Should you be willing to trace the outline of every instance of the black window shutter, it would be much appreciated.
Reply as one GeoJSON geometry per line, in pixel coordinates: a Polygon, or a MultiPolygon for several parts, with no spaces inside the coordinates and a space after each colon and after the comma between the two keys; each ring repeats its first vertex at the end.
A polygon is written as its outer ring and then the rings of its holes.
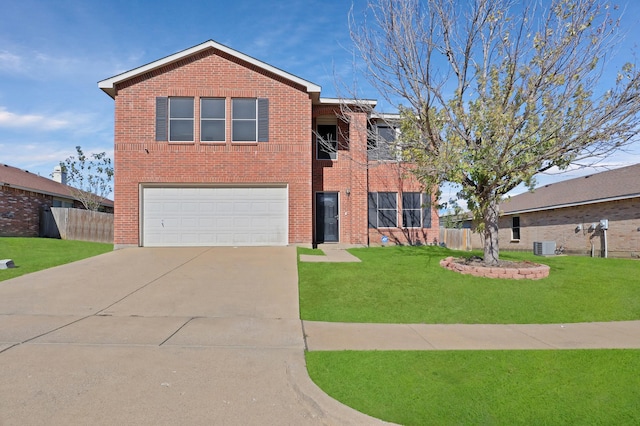
{"type": "Polygon", "coordinates": [[[157,97],[156,100],[156,141],[167,141],[168,139],[168,98],[166,97],[157,97]]]}
{"type": "Polygon", "coordinates": [[[422,206],[423,212],[423,220],[422,227],[425,228],[431,228],[431,198],[430,194],[426,193],[422,195],[423,197],[423,202],[422,206]]]}
{"type": "Polygon", "coordinates": [[[265,98],[258,98],[258,142],[268,142],[269,138],[269,99],[265,98]]]}
{"type": "Polygon", "coordinates": [[[377,218],[378,208],[377,197],[377,193],[371,191],[368,195],[368,228],[378,228],[377,218]]]}

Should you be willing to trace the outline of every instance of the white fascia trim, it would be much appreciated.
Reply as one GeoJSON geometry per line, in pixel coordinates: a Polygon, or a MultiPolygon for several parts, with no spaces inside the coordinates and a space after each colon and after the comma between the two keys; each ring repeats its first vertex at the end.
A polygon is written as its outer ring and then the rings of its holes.
{"type": "Polygon", "coordinates": [[[333,98],[325,98],[321,97],[319,100],[319,104],[327,104],[331,105],[335,104],[360,105],[365,105],[369,106],[373,108],[377,105],[377,101],[370,99],[355,99],[333,98]]]}
{"type": "Polygon", "coordinates": [[[606,202],[617,201],[631,199],[640,197],[640,194],[633,194],[629,195],[592,200],[581,202],[562,204],[543,207],[504,212],[499,213],[502,216],[509,216],[526,213],[551,210],[570,207],[574,207],[586,205],[596,204],[606,202]]]}
{"type": "Polygon", "coordinates": [[[208,41],[158,60],[98,82],[98,87],[104,91],[112,97],[115,97],[115,85],[118,83],[142,74],[175,62],[209,48],[213,48],[219,50],[253,65],[277,75],[283,78],[304,86],[309,93],[320,93],[321,87],[315,84],[279,69],[259,60],[213,41],[208,39],[208,41]]]}
{"type": "Polygon", "coordinates": [[[377,119],[388,120],[399,120],[400,118],[400,114],[398,113],[372,113],[371,118],[377,119]]]}

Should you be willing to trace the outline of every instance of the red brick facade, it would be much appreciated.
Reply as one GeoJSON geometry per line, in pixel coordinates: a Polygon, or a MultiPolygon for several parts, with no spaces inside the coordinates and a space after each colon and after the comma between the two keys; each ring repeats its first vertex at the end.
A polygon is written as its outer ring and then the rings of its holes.
{"type": "Polygon", "coordinates": [[[39,222],[40,212],[43,207],[51,207],[53,202],[53,196],[46,195],[24,190],[6,187],[0,187],[0,236],[7,237],[38,237],[39,233],[39,222]]]}
{"type": "MultiPolygon", "coordinates": [[[[398,223],[402,222],[402,209],[401,202],[403,193],[410,192],[417,192],[428,193],[424,186],[419,183],[405,164],[393,162],[369,162],[368,181],[369,192],[380,192],[389,191],[398,193],[399,213],[398,223]]],[[[437,200],[431,194],[430,207],[430,226],[421,228],[405,228],[401,226],[395,228],[369,229],[369,245],[382,245],[382,237],[387,237],[389,242],[393,244],[437,244],[439,236],[439,220],[436,207],[437,200]]]]}
{"type": "MultiPolygon", "coordinates": [[[[139,245],[139,183],[204,183],[217,184],[286,183],[289,187],[289,243],[310,243],[311,225],[307,217],[311,209],[311,147],[309,142],[311,131],[311,98],[302,89],[271,75],[265,75],[247,64],[209,49],[158,72],[144,75],[119,86],[115,104],[115,245],[139,245]],[[270,106],[269,143],[232,143],[227,137],[227,142],[219,143],[200,142],[197,119],[193,143],[155,142],[155,98],[159,96],[187,96],[195,98],[195,117],[199,116],[199,97],[222,97],[226,99],[227,116],[230,116],[231,97],[269,98],[270,106]]],[[[230,123],[227,119],[226,135],[230,135],[230,123]]]]}
{"type": "MultiPolygon", "coordinates": [[[[373,231],[378,242],[380,235],[367,227],[367,193],[372,190],[401,191],[403,185],[419,191],[418,183],[411,179],[388,178],[392,166],[372,167],[367,166],[367,141],[365,113],[352,113],[348,124],[335,118],[338,105],[323,102],[297,81],[285,78],[282,74],[211,47],[202,49],[177,61],[118,82],[114,85],[115,113],[115,206],[114,237],[116,246],[140,245],[141,185],[164,183],[182,185],[191,184],[288,185],[288,244],[311,244],[315,242],[314,201],[316,193],[326,191],[339,193],[339,243],[351,245],[368,245],[373,231]],[[236,143],[231,141],[231,120],[226,119],[226,141],[213,143],[200,141],[200,99],[205,97],[226,98],[226,117],[231,117],[232,98],[265,98],[269,100],[269,142],[236,143]],[[194,142],[156,142],[155,127],[156,97],[186,96],[194,99],[194,142]],[[349,146],[343,139],[336,160],[317,160],[314,130],[318,119],[338,120],[342,134],[348,134],[349,146]]],[[[430,241],[437,231],[437,217],[434,210],[432,228],[421,232],[424,242],[430,241]]]]}

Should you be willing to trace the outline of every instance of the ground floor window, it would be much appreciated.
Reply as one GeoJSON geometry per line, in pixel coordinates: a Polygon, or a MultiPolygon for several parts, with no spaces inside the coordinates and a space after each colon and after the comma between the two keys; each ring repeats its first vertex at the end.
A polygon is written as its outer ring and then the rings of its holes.
{"type": "Polygon", "coordinates": [[[512,217],[512,240],[520,240],[520,218],[516,216],[512,217]]]}
{"type": "Polygon", "coordinates": [[[368,195],[368,228],[394,228],[399,227],[398,222],[398,213],[401,208],[402,228],[431,228],[431,197],[427,194],[416,192],[403,192],[399,198],[397,192],[370,192],[368,195]]]}
{"type": "Polygon", "coordinates": [[[431,228],[431,201],[429,195],[418,192],[404,192],[402,195],[402,214],[403,222],[402,226],[405,228],[431,228]]]}
{"type": "Polygon", "coordinates": [[[370,192],[368,195],[368,224],[369,228],[380,228],[397,227],[398,218],[397,199],[397,192],[370,192]]]}
{"type": "Polygon", "coordinates": [[[73,206],[73,202],[64,200],[56,199],[54,198],[52,203],[52,207],[72,208],[73,206]]]}

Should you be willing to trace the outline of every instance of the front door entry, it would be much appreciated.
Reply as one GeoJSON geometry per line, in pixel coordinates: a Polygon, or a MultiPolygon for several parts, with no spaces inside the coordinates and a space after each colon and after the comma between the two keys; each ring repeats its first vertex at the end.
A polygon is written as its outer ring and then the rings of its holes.
{"type": "Polygon", "coordinates": [[[339,220],[338,197],[338,192],[320,192],[316,194],[316,237],[317,243],[334,242],[339,242],[339,220]]]}

